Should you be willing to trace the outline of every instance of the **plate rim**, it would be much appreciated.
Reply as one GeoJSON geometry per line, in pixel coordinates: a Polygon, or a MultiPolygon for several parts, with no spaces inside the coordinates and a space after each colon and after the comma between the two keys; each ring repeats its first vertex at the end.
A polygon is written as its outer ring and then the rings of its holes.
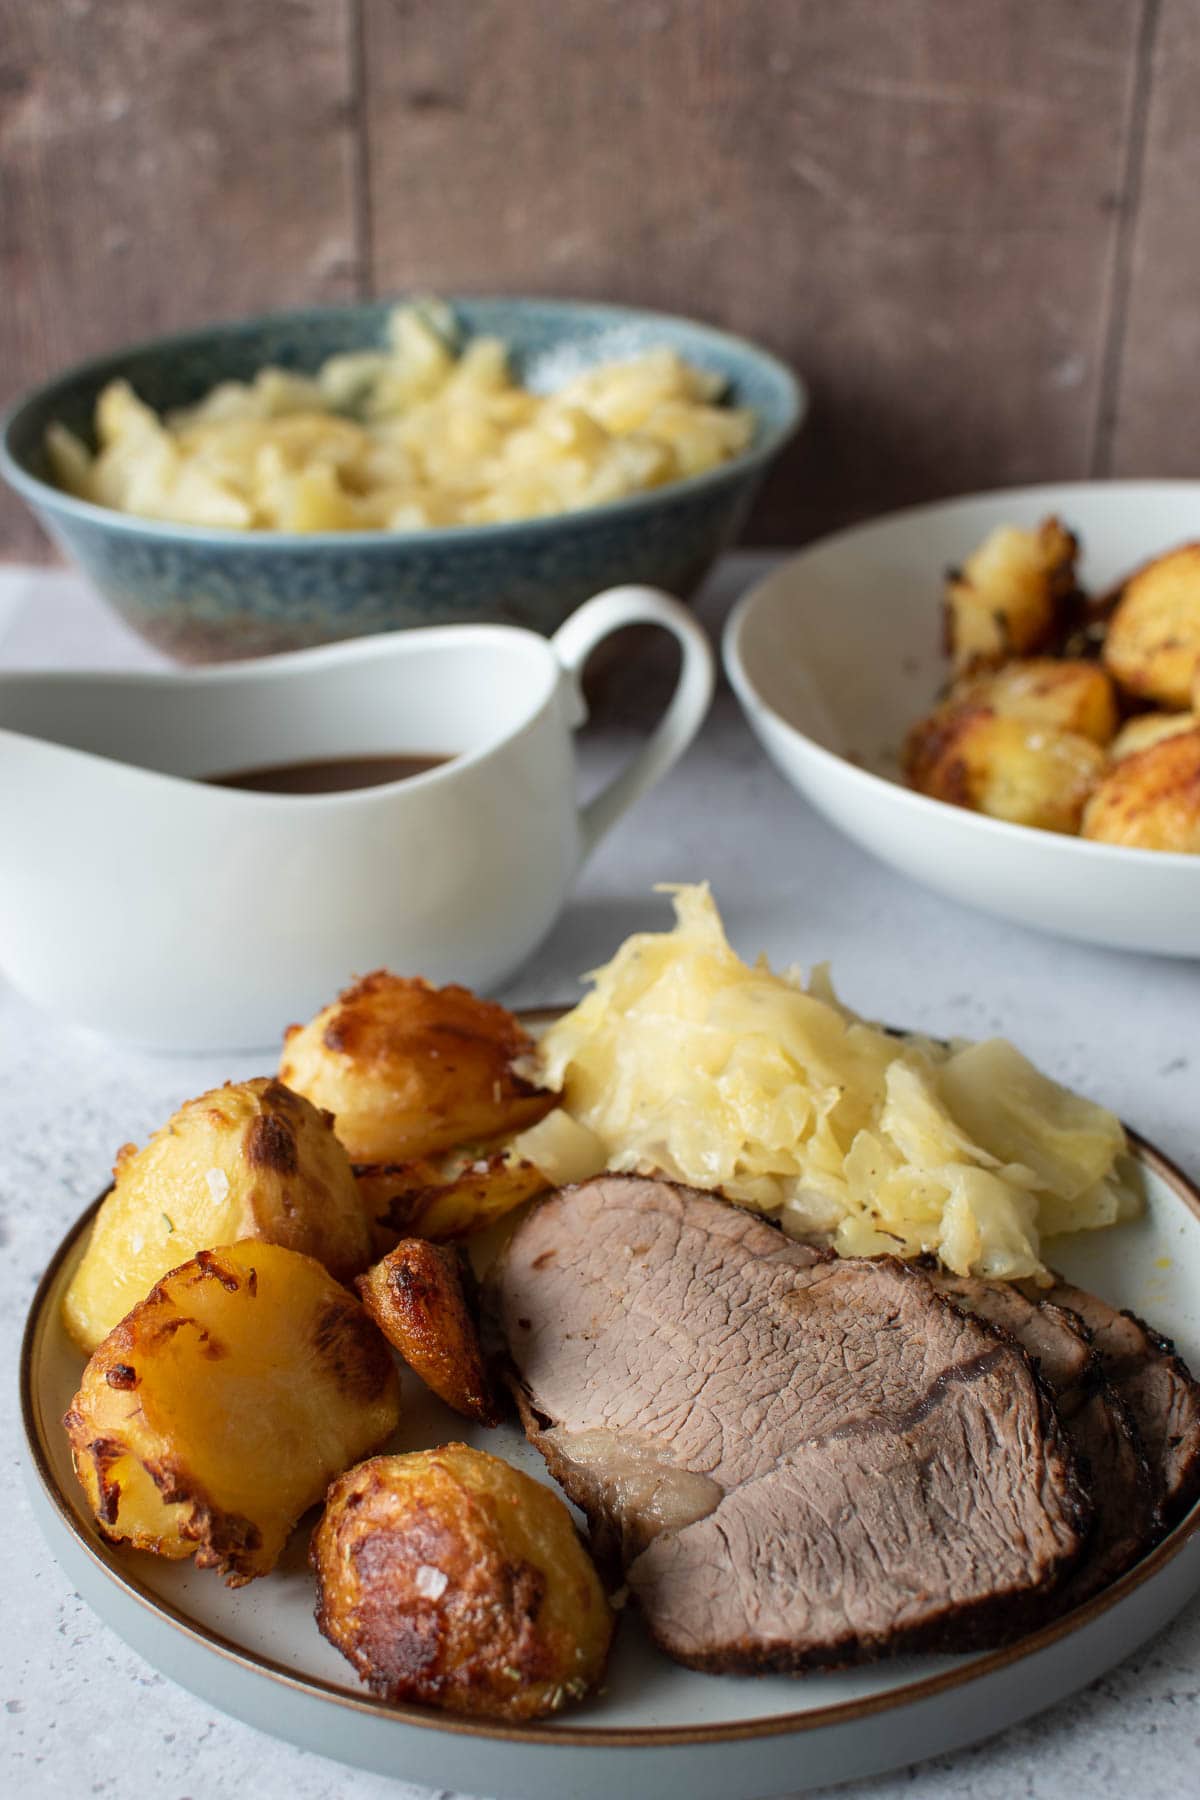
{"type": "MultiPolygon", "coordinates": [[[[950,804],[916,791],[821,744],[768,701],[748,670],[742,649],[746,622],[766,594],[815,556],[838,550],[865,534],[987,502],[1046,501],[1044,497],[1072,490],[1082,494],[1125,489],[1130,495],[1168,489],[1200,499],[1200,478],[1145,478],[1030,484],[973,492],[894,509],[817,538],[769,569],[738,598],[722,628],[721,649],[724,671],[746,716],[757,712],[790,736],[807,754],[869,793],[885,792],[921,817],[945,819],[950,804]]],[[[1190,869],[1200,875],[1200,855],[1102,843],[1069,834],[1045,831],[959,807],[951,809],[963,828],[1028,847],[1033,843],[1045,853],[1105,861],[1114,857],[1131,868],[1190,869]]]]}
{"type": "MultiPolygon", "coordinates": [[[[1200,1500],[1153,1549],[1118,1580],[1078,1608],[1014,1642],[932,1675],[922,1676],[886,1691],[813,1709],[704,1725],[663,1726],[517,1725],[459,1717],[433,1708],[391,1703],[366,1693],[356,1694],[318,1676],[301,1675],[195,1621],[104,1555],[53,1475],[35,1382],[35,1357],[48,1326],[47,1304],[62,1268],[107,1195],[107,1188],[76,1218],[59,1241],[37,1285],[23,1325],[19,1365],[19,1398],[26,1456],[42,1492],[77,1548],[113,1587],[200,1650],[255,1677],[277,1682],[314,1702],[371,1715],[399,1726],[532,1747],[630,1750],[755,1741],[842,1726],[929,1700],[1016,1666],[1083,1629],[1157,1576],[1200,1530],[1200,1500]]],[[[1178,1201],[1200,1222],[1200,1187],[1168,1155],[1127,1125],[1130,1153],[1162,1180],[1178,1201]]],[[[528,1022],[557,1015],[562,1008],[525,1008],[520,1016],[528,1022]]]]}

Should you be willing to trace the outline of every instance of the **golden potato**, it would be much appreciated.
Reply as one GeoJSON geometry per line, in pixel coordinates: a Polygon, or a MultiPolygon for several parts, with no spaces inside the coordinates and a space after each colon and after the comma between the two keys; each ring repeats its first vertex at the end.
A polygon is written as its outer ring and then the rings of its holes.
{"type": "Polygon", "coordinates": [[[521,1721],[551,1714],[597,1685],[604,1672],[614,1623],[604,1592],[563,1502],[546,1487],[487,1453],[454,1444],[409,1455],[377,1457],[334,1482],[311,1548],[318,1587],[317,1623],[325,1636],[347,1657],[373,1692],[392,1701],[413,1700],[459,1713],[521,1721]]]}
{"type": "Polygon", "coordinates": [[[1089,801],[1083,816],[1083,835],[1095,841],[1161,851],[1200,853],[1200,728],[1170,736],[1121,759],[1104,778],[1089,801]]]}
{"type": "Polygon", "coordinates": [[[552,1185],[536,1167],[507,1148],[493,1149],[487,1147],[458,1149],[439,1157],[418,1159],[406,1164],[359,1165],[355,1171],[362,1199],[375,1225],[377,1243],[388,1248],[400,1237],[417,1236],[438,1241],[460,1239],[485,1229],[504,1214],[552,1185]]]}
{"type": "Polygon", "coordinates": [[[1107,744],[1116,733],[1118,721],[1116,699],[1111,680],[1099,664],[1083,660],[1045,657],[1011,661],[998,670],[967,678],[954,689],[954,703],[986,707],[1000,717],[1010,717],[1083,736],[1099,744],[1107,744]]]}
{"type": "Polygon", "coordinates": [[[1137,571],[1125,582],[1113,611],[1103,649],[1104,662],[1120,686],[1131,695],[1154,702],[1167,709],[1189,709],[1200,666],[1200,543],[1191,543],[1163,555],[1137,571]]]}
{"type": "Polygon", "coordinates": [[[1151,712],[1135,716],[1124,725],[1109,747],[1110,758],[1115,761],[1144,749],[1164,739],[1200,727],[1200,718],[1195,711],[1184,713],[1151,712]]]}
{"type": "Polygon", "coordinates": [[[463,1416],[489,1426],[497,1424],[501,1416],[486,1371],[475,1320],[466,1298],[466,1285],[474,1282],[461,1252],[416,1237],[403,1241],[355,1283],[365,1309],[392,1346],[438,1397],[463,1416]]]}
{"type": "Polygon", "coordinates": [[[233,1587],[271,1570],[301,1514],[322,1497],[331,1478],[386,1442],[399,1421],[400,1387],[390,1352],[361,1305],[314,1259],[275,1244],[247,1241],[200,1253],[164,1277],[105,1339],[89,1362],[65,1421],[76,1471],[105,1537],[172,1558],[194,1556],[198,1566],[218,1568],[233,1587]]]}
{"type": "Polygon", "coordinates": [[[1064,833],[1077,833],[1084,806],[1106,765],[1103,749],[1083,736],[997,716],[987,709],[949,708],[920,723],[910,735],[905,754],[910,784],[927,795],[1008,821],[1064,833]]]}
{"type": "Polygon", "coordinates": [[[521,1067],[534,1051],[532,1042],[512,1013],[455,985],[437,989],[420,979],[404,979],[379,970],[356,983],[306,1025],[288,1029],[279,1073],[282,1081],[335,1115],[335,1129],[354,1164],[398,1164],[430,1156],[456,1146],[484,1141],[533,1123],[556,1104],[558,1096],[533,1084],[521,1067]]]}
{"type": "Polygon", "coordinates": [[[272,1078],[261,1078],[216,1089],[186,1103],[140,1151],[127,1144],[117,1156],[114,1187],[99,1210],[85,1254],[64,1298],[63,1319],[72,1338],[89,1354],[160,1276],[198,1251],[248,1238],[277,1243],[314,1257],[339,1279],[348,1279],[368,1265],[373,1248],[370,1226],[346,1153],[334,1135],[329,1117],[272,1078]]]}
{"type": "Polygon", "coordinates": [[[1075,563],[1078,544],[1057,518],[1048,518],[1034,531],[1003,525],[992,532],[959,569],[950,571],[945,588],[945,628],[947,649],[958,672],[980,665],[991,666],[1047,647],[1065,623],[1068,606],[1077,590],[1075,563]]]}

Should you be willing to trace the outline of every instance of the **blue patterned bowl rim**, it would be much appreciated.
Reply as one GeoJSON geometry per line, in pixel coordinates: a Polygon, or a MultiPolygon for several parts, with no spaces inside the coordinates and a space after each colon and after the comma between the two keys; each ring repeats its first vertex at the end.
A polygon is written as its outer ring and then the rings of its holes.
{"type": "Polygon", "coordinates": [[[548,307],[616,324],[646,324],[684,331],[722,357],[732,372],[738,364],[755,369],[777,390],[777,417],[760,420],[753,441],[744,451],[707,471],[622,498],[530,519],[437,527],[301,533],[220,528],[151,519],[79,499],[29,470],[17,457],[10,442],[23,425],[26,412],[48,408],[57,394],[80,383],[118,377],[125,361],[142,355],[189,349],[258,327],[317,324],[400,304],[411,296],[256,314],[144,340],[75,364],[23,395],[0,416],[0,475],[38,510],[46,508],[111,530],[156,538],[271,551],[291,547],[419,544],[430,548],[468,539],[474,543],[563,529],[567,523],[646,511],[678,496],[698,494],[768,464],[800,427],[808,410],[808,388],[787,364],[751,341],[689,317],[646,308],[547,296],[480,294],[439,296],[452,311],[482,305],[548,307]]]}

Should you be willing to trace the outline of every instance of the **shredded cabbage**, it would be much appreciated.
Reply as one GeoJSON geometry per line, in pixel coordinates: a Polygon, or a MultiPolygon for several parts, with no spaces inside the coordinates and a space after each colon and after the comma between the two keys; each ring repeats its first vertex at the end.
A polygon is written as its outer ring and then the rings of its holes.
{"type": "Polygon", "coordinates": [[[956,1273],[1015,1278],[1041,1275],[1042,1235],[1107,1225],[1140,1210],[1121,1124],[1112,1114],[1045,1077],[1005,1039],[954,1046],[890,1034],[839,1003],[823,968],[806,985],[798,971],[774,973],[763,960],[749,967],[732,950],[707,885],[673,889],[676,923],[671,931],[633,935],[592,977],[588,997],[549,1029],[538,1046],[542,1080],[563,1090],[567,1113],[592,1136],[594,1163],[614,1170],[664,1174],[774,1218],[793,1237],[832,1243],[840,1254],[933,1254],[956,1273]]]}

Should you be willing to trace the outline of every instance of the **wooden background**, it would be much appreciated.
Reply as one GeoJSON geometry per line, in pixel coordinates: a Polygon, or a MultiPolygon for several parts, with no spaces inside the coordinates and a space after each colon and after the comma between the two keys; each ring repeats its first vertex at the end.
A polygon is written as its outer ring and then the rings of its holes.
{"type": "MultiPolygon", "coordinates": [[[[896,504],[973,488],[1058,477],[1200,472],[1200,409],[1192,397],[1200,350],[1200,134],[1193,120],[1200,79],[1200,0],[0,0],[0,401],[74,359],[161,330],[253,309],[405,291],[535,291],[646,302],[714,320],[771,345],[809,378],[814,402],[809,428],[773,481],[748,532],[753,541],[795,541],[896,504]]],[[[6,496],[0,516],[0,556],[48,554],[22,508],[6,496]]]]}

